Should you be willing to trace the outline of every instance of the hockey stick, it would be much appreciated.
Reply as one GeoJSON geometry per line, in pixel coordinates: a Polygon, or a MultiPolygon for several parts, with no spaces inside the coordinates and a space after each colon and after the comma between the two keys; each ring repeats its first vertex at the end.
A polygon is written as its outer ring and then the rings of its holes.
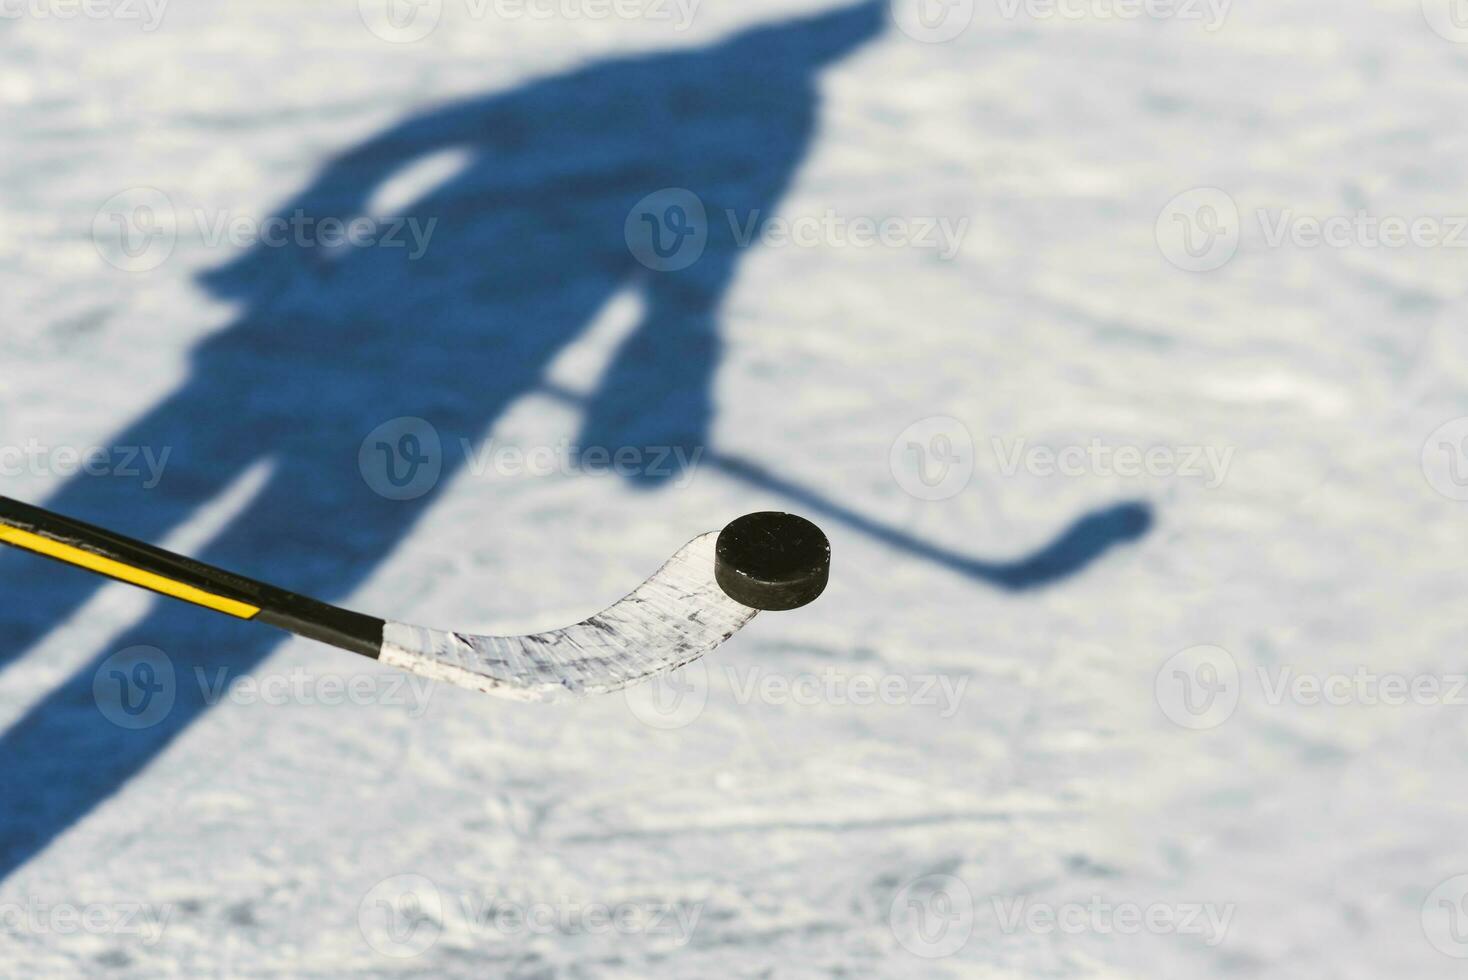
{"type": "Polygon", "coordinates": [[[565,629],[525,636],[480,636],[415,627],[351,612],[274,586],[248,579],[43,509],[0,497],[0,543],[240,619],[260,622],[418,674],[512,700],[547,701],[611,692],[686,664],[714,650],[763,610],[790,609],[812,602],[825,588],[829,570],[829,543],[816,526],[792,514],[762,513],[742,517],[723,530],[696,537],[631,594],[597,615],[565,629]]]}

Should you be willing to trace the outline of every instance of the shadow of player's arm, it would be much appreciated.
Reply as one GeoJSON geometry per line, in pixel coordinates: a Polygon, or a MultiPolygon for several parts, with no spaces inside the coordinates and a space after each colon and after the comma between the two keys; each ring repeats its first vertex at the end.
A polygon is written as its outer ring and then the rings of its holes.
{"type": "MultiPolygon", "coordinates": [[[[447,149],[462,148],[477,156],[487,153],[516,126],[513,112],[505,96],[461,100],[402,122],[329,159],[302,192],[276,210],[271,221],[290,223],[301,215],[314,222],[332,218],[345,224],[365,214],[373,195],[392,176],[418,160],[447,149]]],[[[257,244],[230,263],[204,274],[200,280],[216,296],[234,299],[256,297],[281,288],[294,277],[322,268],[321,249],[257,244]]]]}

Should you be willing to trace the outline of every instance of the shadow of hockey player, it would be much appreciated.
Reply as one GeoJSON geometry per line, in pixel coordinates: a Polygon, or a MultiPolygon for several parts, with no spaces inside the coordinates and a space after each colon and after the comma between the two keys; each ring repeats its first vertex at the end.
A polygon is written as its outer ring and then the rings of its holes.
{"type": "MultiPolygon", "coordinates": [[[[414,219],[420,235],[398,234],[404,247],[320,242],[260,243],[202,280],[210,293],[238,304],[238,320],[198,346],[182,385],[108,443],[171,451],[161,482],[149,489],[120,479],[76,478],[45,503],[51,509],[158,543],[257,463],[269,465],[263,486],[199,555],[202,560],[333,602],[344,602],[415,526],[464,459],[430,445],[480,441],[510,404],[540,386],[547,366],[629,282],[644,277],[645,314],[583,407],[579,446],[704,446],[712,414],[711,382],[721,354],[715,315],[741,251],[730,227],[711,221],[696,263],[651,274],[633,255],[639,246],[670,256],[687,224],[665,189],[687,188],[713,213],[771,214],[810,146],[816,126],[818,72],[881,32],[887,4],[874,2],[752,30],[705,49],[615,60],[419,114],[327,162],[313,183],[276,213],[282,221],[368,216],[408,185],[409,200],[387,215],[414,219]]],[[[247,673],[282,640],[270,630],[165,601],[26,713],[0,739],[6,791],[0,814],[0,877],[7,875],[126,783],[208,708],[221,680],[247,673]]],[[[84,574],[8,551],[0,556],[5,662],[72,615],[98,585],[84,574]]],[[[1007,585],[1040,584],[1073,572],[1114,542],[1141,534],[1139,511],[1070,534],[1042,565],[958,567],[981,580],[1007,585]]],[[[753,464],[731,461],[725,471],[780,491],[781,481],[753,464]]],[[[785,486],[808,506],[860,526],[862,520],[807,491],[785,486]]],[[[887,530],[888,541],[923,552],[921,546],[887,530]]]]}

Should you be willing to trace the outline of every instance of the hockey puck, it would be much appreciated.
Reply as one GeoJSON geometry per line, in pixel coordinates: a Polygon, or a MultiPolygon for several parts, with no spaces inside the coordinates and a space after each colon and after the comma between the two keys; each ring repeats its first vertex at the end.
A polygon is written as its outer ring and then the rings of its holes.
{"type": "Polygon", "coordinates": [[[825,535],[816,525],[799,516],[776,512],[762,512],[741,517],[724,528],[717,540],[715,569],[717,582],[727,595],[746,606],[769,611],[794,609],[812,602],[822,594],[829,580],[830,546],[825,535]]]}

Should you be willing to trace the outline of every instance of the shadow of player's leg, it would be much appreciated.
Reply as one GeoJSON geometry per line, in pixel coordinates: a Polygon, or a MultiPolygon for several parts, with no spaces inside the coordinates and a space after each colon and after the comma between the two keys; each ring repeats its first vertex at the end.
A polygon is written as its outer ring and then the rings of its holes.
{"type": "MultiPolygon", "coordinates": [[[[94,523],[144,541],[157,542],[218,493],[259,454],[259,446],[233,436],[240,428],[220,420],[221,412],[234,411],[229,394],[214,385],[197,380],[186,385],[106,443],[115,471],[100,475],[76,474],[43,504],[59,514],[94,523]]],[[[0,655],[0,667],[18,658],[52,630],[62,625],[102,584],[101,578],[8,547],[0,550],[0,655]]]]}
{"type": "MultiPolygon", "coordinates": [[[[284,639],[284,634],[263,625],[239,620],[161,598],[143,623],[122,633],[0,737],[6,804],[0,811],[0,880],[14,871],[148,766],[179,735],[208,710],[233,679],[256,668],[284,639]],[[162,652],[119,663],[110,660],[116,652],[147,646],[162,652]]],[[[253,504],[199,557],[204,561],[331,601],[351,593],[402,538],[435,495],[405,504],[376,497],[362,481],[341,481],[326,492],[311,468],[299,466],[275,473],[253,504]]],[[[353,655],[322,647],[320,653],[346,672],[357,668],[353,655]]]]}

